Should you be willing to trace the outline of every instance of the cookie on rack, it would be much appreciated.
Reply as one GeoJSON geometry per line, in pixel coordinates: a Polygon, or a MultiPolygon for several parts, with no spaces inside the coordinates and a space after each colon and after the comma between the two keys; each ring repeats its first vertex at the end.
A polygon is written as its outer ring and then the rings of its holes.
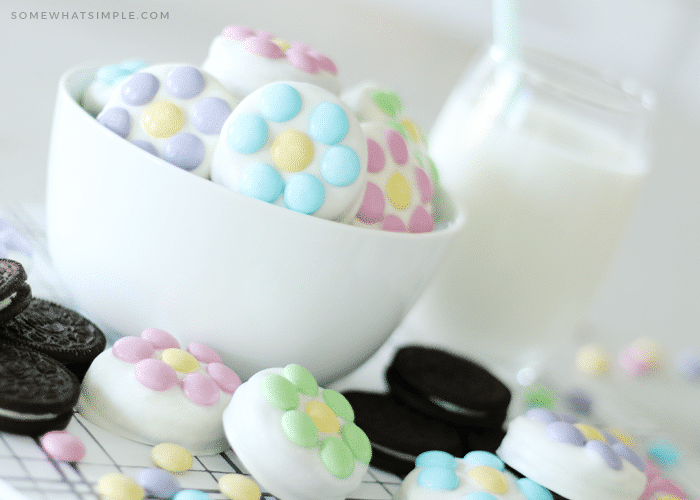
{"type": "Polygon", "coordinates": [[[608,433],[582,422],[573,421],[549,410],[535,408],[509,422],[506,435],[496,453],[513,471],[530,478],[565,500],[637,500],[644,491],[647,480],[644,472],[645,464],[633,450],[608,433]]]}
{"type": "Polygon", "coordinates": [[[16,261],[4,258],[0,258],[0,325],[5,322],[10,320],[23,311],[30,304],[32,297],[30,285],[26,282],[27,278],[26,272],[22,264],[16,261]]]}
{"type": "Polygon", "coordinates": [[[415,468],[405,478],[394,496],[394,500],[552,500],[552,494],[545,488],[528,478],[518,478],[507,470],[502,460],[492,453],[481,451],[472,451],[462,458],[458,458],[442,451],[432,450],[419,455],[415,461],[415,468]]]}
{"type": "Polygon", "coordinates": [[[156,328],[150,328],[143,331],[140,336],[125,336],[116,341],[113,346],[97,357],[88,370],[83,382],[77,409],[87,420],[109,431],[135,441],[147,444],[173,443],[182,446],[194,455],[211,455],[229,449],[222,425],[222,414],[241,382],[237,374],[223,363],[217,351],[204,344],[195,341],[182,350],[178,341],[167,332],[156,328]]]}
{"type": "Polygon", "coordinates": [[[372,454],[369,439],[356,423],[353,408],[346,398],[336,391],[319,387],[313,375],[301,365],[291,364],[281,368],[269,368],[256,373],[236,391],[223,415],[224,429],[233,450],[244,466],[264,489],[285,500],[343,500],[359,486],[366,473],[372,454]]]}

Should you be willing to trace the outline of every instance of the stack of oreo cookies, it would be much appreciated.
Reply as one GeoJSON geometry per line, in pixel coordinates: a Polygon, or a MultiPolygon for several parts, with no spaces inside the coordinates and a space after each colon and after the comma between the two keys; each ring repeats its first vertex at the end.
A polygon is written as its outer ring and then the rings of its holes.
{"type": "Polygon", "coordinates": [[[372,466],[403,477],[414,468],[415,457],[426,451],[437,450],[445,451],[454,456],[463,456],[470,451],[481,450],[495,452],[505,434],[503,426],[511,399],[510,390],[484,367],[468,359],[439,349],[422,346],[407,346],[398,350],[385,373],[389,391],[386,395],[359,391],[343,392],[355,410],[356,422],[367,434],[373,446],[372,466]]]}
{"type": "Polygon", "coordinates": [[[65,428],[70,420],[80,392],[80,382],[92,360],[105,349],[106,341],[104,334],[91,322],[79,314],[58,304],[32,297],[30,285],[26,281],[28,275],[20,263],[7,259],[0,259],[0,431],[29,435],[39,435],[49,431],[65,428]]]}

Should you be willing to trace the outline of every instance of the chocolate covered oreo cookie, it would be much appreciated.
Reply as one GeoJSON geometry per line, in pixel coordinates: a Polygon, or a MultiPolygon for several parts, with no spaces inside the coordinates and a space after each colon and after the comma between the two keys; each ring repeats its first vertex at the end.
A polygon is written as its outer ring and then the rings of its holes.
{"type": "Polygon", "coordinates": [[[507,386],[482,366],[470,360],[440,349],[421,346],[407,346],[398,350],[386,373],[386,378],[392,396],[410,408],[425,415],[461,428],[461,432],[471,432],[477,429],[497,429],[503,426],[512,395],[507,386]]]}
{"type": "Polygon", "coordinates": [[[39,435],[52,430],[65,429],[72,416],[72,410],[78,399],[80,387],[79,379],[61,364],[52,358],[39,352],[21,346],[0,342],[0,431],[28,435],[39,435]]]}
{"type": "Polygon", "coordinates": [[[459,434],[451,426],[415,412],[398,402],[388,395],[361,391],[348,391],[343,393],[355,411],[355,422],[364,430],[370,441],[372,448],[372,457],[370,465],[378,469],[403,477],[412,470],[417,456],[426,451],[433,450],[441,450],[456,456],[463,456],[464,452],[459,434]]]}
{"type": "Polygon", "coordinates": [[[11,319],[24,310],[29,304],[32,298],[30,285],[26,281],[27,275],[25,270],[21,263],[8,259],[0,259],[0,324],[1,324],[11,319]]]}
{"type": "Polygon", "coordinates": [[[22,313],[0,325],[0,341],[25,347],[42,353],[60,362],[81,379],[94,358],[105,349],[106,339],[103,333],[96,325],[78,313],[61,305],[42,299],[34,298],[22,313]]]}

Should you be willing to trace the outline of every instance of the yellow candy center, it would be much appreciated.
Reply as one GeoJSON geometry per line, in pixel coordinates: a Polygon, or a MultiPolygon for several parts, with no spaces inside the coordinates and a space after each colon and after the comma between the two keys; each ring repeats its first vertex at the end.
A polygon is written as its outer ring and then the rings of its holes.
{"type": "Polygon", "coordinates": [[[168,101],[158,101],[149,105],[143,112],[141,116],[141,126],[148,135],[155,138],[166,138],[171,136],[181,130],[185,122],[185,117],[183,113],[177,105],[168,101]]]}
{"type": "Polygon", "coordinates": [[[504,493],[508,491],[509,487],[507,479],[500,471],[488,466],[476,466],[469,470],[467,474],[473,480],[483,489],[490,493],[504,493]]]}
{"type": "Polygon", "coordinates": [[[392,205],[399,210],[405,210],[409,206],[411,198],[411,188],[409,183],[405,177],[399,172],[394,172],[389,178],[386,185],[386,195],[392,205]]]}
{"type": "Polygon", "coordinates": [[[273,142],[270,150],[272,158],[275,164],[281,169],[288,172],[299,172],[308,166],[313,157],[314,150],[312,142],[306,135],[301,132],[294,130],[286,130],[277,136],[273,142]]]}
{"type": "Polygon", "coordinates": [[[583,434],[588,441],[594,440],[598,441],[605,442],[605,438],[598,430],[593,427],[586,424],[580,423],[575,423],[574,427],[578,428],[583,434]]]}
{"type": "Polygon", "coordinates": [[[339,432],[340,424],[337,417],[331,408],[324,403],[312,400],[308,402],[305,409],[305,413],[311,418],[319,431],[328,434],[335,434],[339,432]]]}
{"type": "Polygon", "coordinates": [[[163,351],[161,355],[161,360],[179,372],[188,373],[196,371],[199,367],[199,363],[193,355],[183,350],[175,348],[168,348],[163,351]]]}
{"type": "Polygon", "coordinates": [[[410,137],[413,142],[419,142],[420,138],[421,138],[416,126],[410,119],[404,118],[400,122],[410,137]]]}
{"type": "Polygon", "coordinates": [[[291,46],[291,44],[284,40],[278,39],[273,39],[272,42],[276,44],[282,51],[284,51],[288,50],[291,46]]]}

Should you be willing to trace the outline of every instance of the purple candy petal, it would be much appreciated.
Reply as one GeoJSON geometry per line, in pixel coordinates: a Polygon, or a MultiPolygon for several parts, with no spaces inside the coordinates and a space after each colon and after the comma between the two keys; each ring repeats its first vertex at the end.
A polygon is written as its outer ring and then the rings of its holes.
{"type": "Polygon", "coordinates": [[[620,442],[618,442],[612,445],[612,449],[623,459],[629,462],[642,472],[644,472],[646,467],[644,463],[640,457],[631,448],[620,442]]]}
{"type": "Polygon", "coordinates": [[[171,72],[166,81],[165,85],[169,92],[174,96],[184,99],[192,98],[199,94],[204,89],[205,81],[201,72],[192,66],[179,66],[171,72]]]}
{"type": "Polygon", "coordinates": [[[201,140],[193,134],[189,133],[179,133],[168,139],[163,149],[163,159],[177,166],[186,170],[193,170],[201,164],[204,158],[205,152],[205,147],[201,140]]]}
{"type": "Polygon", "coordinates": [[[584,446],[586,442],[586,439],[583,433],[577,428],[570,423],[561,421],[556,422],[552,422],[545,427],[546,434],[552,439],[558,442],[567,443],[577,446],[584,446]]]}
{"type": "Polygon", "coordinates": [[[604,436],[605,440],[606,443],[612,446],[615,444],[620,442],[615,436],[608,432],[604,430],[600,430],[600,433],[604,436]]]}
{"type": "Polygon", "coordinates": [[[558,421],[560,420],[559,416],[555,413],[550,410],[542,408],[534,408],[527,411],[525,415],[529,419],[547,424],[558,421]]]}
{"type": "Polygon", "coordinates": [[[142,72],[133,75],[124,85],[121,91],[122,99],[126,104],[136,106],[145,104],[151,101],[156,94],[160,86],[160,82],[153,74],[142,72]]]}
{"type": "Polygon", "coordinates": [[[216,134],[220,133],[222,127],[231,112],[231,108],[224,100],[217,97],[207,97],[202,99],[196,104],[192,113],[192,122],[195,128],[200,132],[206,134],[216,134]]]}
{"type": "Polygon", "coordinates": [[[585,448],[601,456],[609,467],[615,470],[622,470],[622,461],[618,454],[613,450],[611,446],[601,441],[596,440],[592,440],[585,443],[585,448]]]}
{"type": "Polygon", "coordinates": [[[121,137],[126,138],[130,131],[130,117],[127,110],[119,107],[115,107],[106,110],[97,117],[97,121],[107,128],[121,137]]]}
{"type": "Polygon", "coordinates": [[[149,153],[157,157],[159,156],[155,146],[148,142],[148,141],[136,139],[132,141],[132,145],[133,144],[144,150],[149,153]]]}

